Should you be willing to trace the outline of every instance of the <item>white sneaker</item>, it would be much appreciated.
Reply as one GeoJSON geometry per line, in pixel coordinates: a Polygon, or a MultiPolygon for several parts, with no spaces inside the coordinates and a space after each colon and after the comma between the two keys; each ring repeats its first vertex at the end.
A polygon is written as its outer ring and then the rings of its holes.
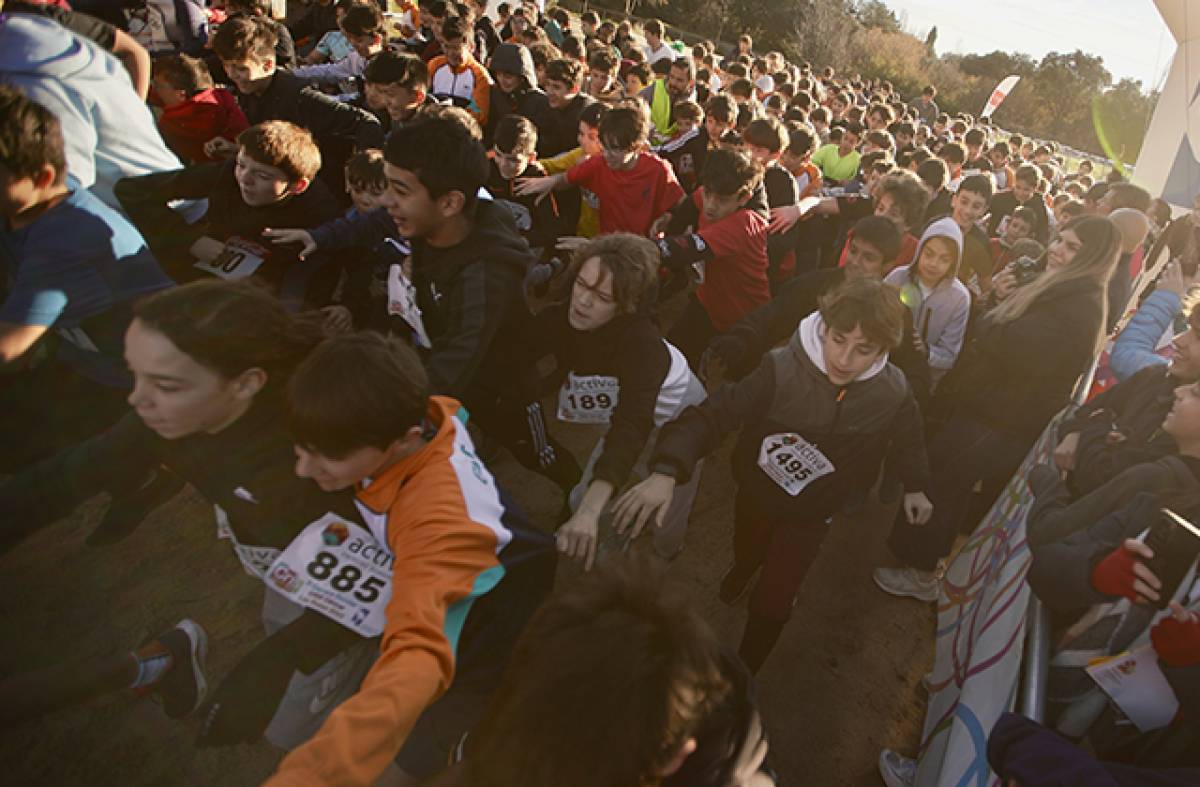
{"type": "Polygon", "coordinates": [[[880,754],[878,762],[878,768],[882,779],[888,787],[913,787],[917,769],[917,763],[915,759],[905,757],[889,749],[883,749],[880,754]]]}
{"type": "Polygon", "coordinates": [[[925,572],[909,567],[900,568],[878,568],[873,573],[873,578],[878,587],[889,594],[901,597],[911,597],[922,601],[933,602],[939,598],[940,588],[940,581],[934,572],[925,572]]]}

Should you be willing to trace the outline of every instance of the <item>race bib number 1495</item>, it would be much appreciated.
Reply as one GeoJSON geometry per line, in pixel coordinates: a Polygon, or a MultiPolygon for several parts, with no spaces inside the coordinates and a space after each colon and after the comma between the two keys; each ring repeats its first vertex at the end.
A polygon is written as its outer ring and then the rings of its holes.
{"type": "Polygon", "coordinates": [[[835,468],[819,449],[794,433],[781,433],[767,436],[762,442],[758,460],[759,467],[779,486],[791,496],[796,496],[808,485],[818,478],[832,473],[835,468]]]}

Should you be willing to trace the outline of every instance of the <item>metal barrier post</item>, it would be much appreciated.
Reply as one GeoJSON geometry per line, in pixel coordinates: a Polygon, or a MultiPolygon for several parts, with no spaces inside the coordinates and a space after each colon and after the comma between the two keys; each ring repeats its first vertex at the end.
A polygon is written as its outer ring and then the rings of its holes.
{"type": "Polygon", "coordinates": [[[1051,636],[1049,615],[1036,596],[1030,593],[1026,619],[1027,627],[1022,671],[1023,677],[1019,705],[1020,714],[1039,723],[1044,719],[1046,688],[1050,655],[1051,636]]]}

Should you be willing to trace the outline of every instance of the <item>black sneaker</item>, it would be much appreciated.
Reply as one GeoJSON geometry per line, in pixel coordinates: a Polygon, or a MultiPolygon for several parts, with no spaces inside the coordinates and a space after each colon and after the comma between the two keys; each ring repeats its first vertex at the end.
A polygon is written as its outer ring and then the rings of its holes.
{"type": "Polygon", "coordinates": [[[126,496],[113,498],[101,522],[87,537],[85,542],[89,547],[104,546],[119,542],[129,535],[154,510],[172,498],[183,488],[184,484],[177,476],[159,466],[140,488],[126,496]]]}
{"type": "Polygon", "coordinates": [[[168,717],[176,719],[185,717],[197,709],[205,697],[208,688],[204,670],[207,653],[207,634],[200,625],[189,619],[185,619],[157,639],[168,649],[173,658],[172,666],[153,687],[153,691],[161,697],[164,710],[168,717]]]}
{"type": "Polygon", "coordinates": [[[721,601],[729,605],[735,604],[746,592],[754,573],[753,569],[746,572],[739,571],[739,567],[734,563],[721,580],[718,596],[721,601]]]}

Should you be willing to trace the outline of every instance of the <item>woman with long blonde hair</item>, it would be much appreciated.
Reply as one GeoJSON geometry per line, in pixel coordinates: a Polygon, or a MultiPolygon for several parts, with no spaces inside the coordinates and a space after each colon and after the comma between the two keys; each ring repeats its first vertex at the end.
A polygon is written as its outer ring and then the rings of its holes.
{"type": "Polygon", "coordinates": [[[990,501],[999,494],[1052,416],[1068,402],[1078,379],[1085,372],[1103,341],[1108,308],[1106,291],[1121,249],[1121,234],[1113,222],[1102,216],[1083,216],[1066,223],[1046,251],[1046,269],[1031,282],[1021,285],[1011,267],[993,278],[997,304],[982,316],[957,364],[939,388],[939,397],[949,413],[947,422],[933,438],[929,450],[932,480],[928,495],[935,509],[928,524],[911,525],[902,514],[896,519],[889,545],[905,566],[877,569],[874,581],[888,593],[935,601],[939,591],[935,570],[939,560],[949,553],[955,537],[966,520],[973,490],[978,483],[990,501]]]}

